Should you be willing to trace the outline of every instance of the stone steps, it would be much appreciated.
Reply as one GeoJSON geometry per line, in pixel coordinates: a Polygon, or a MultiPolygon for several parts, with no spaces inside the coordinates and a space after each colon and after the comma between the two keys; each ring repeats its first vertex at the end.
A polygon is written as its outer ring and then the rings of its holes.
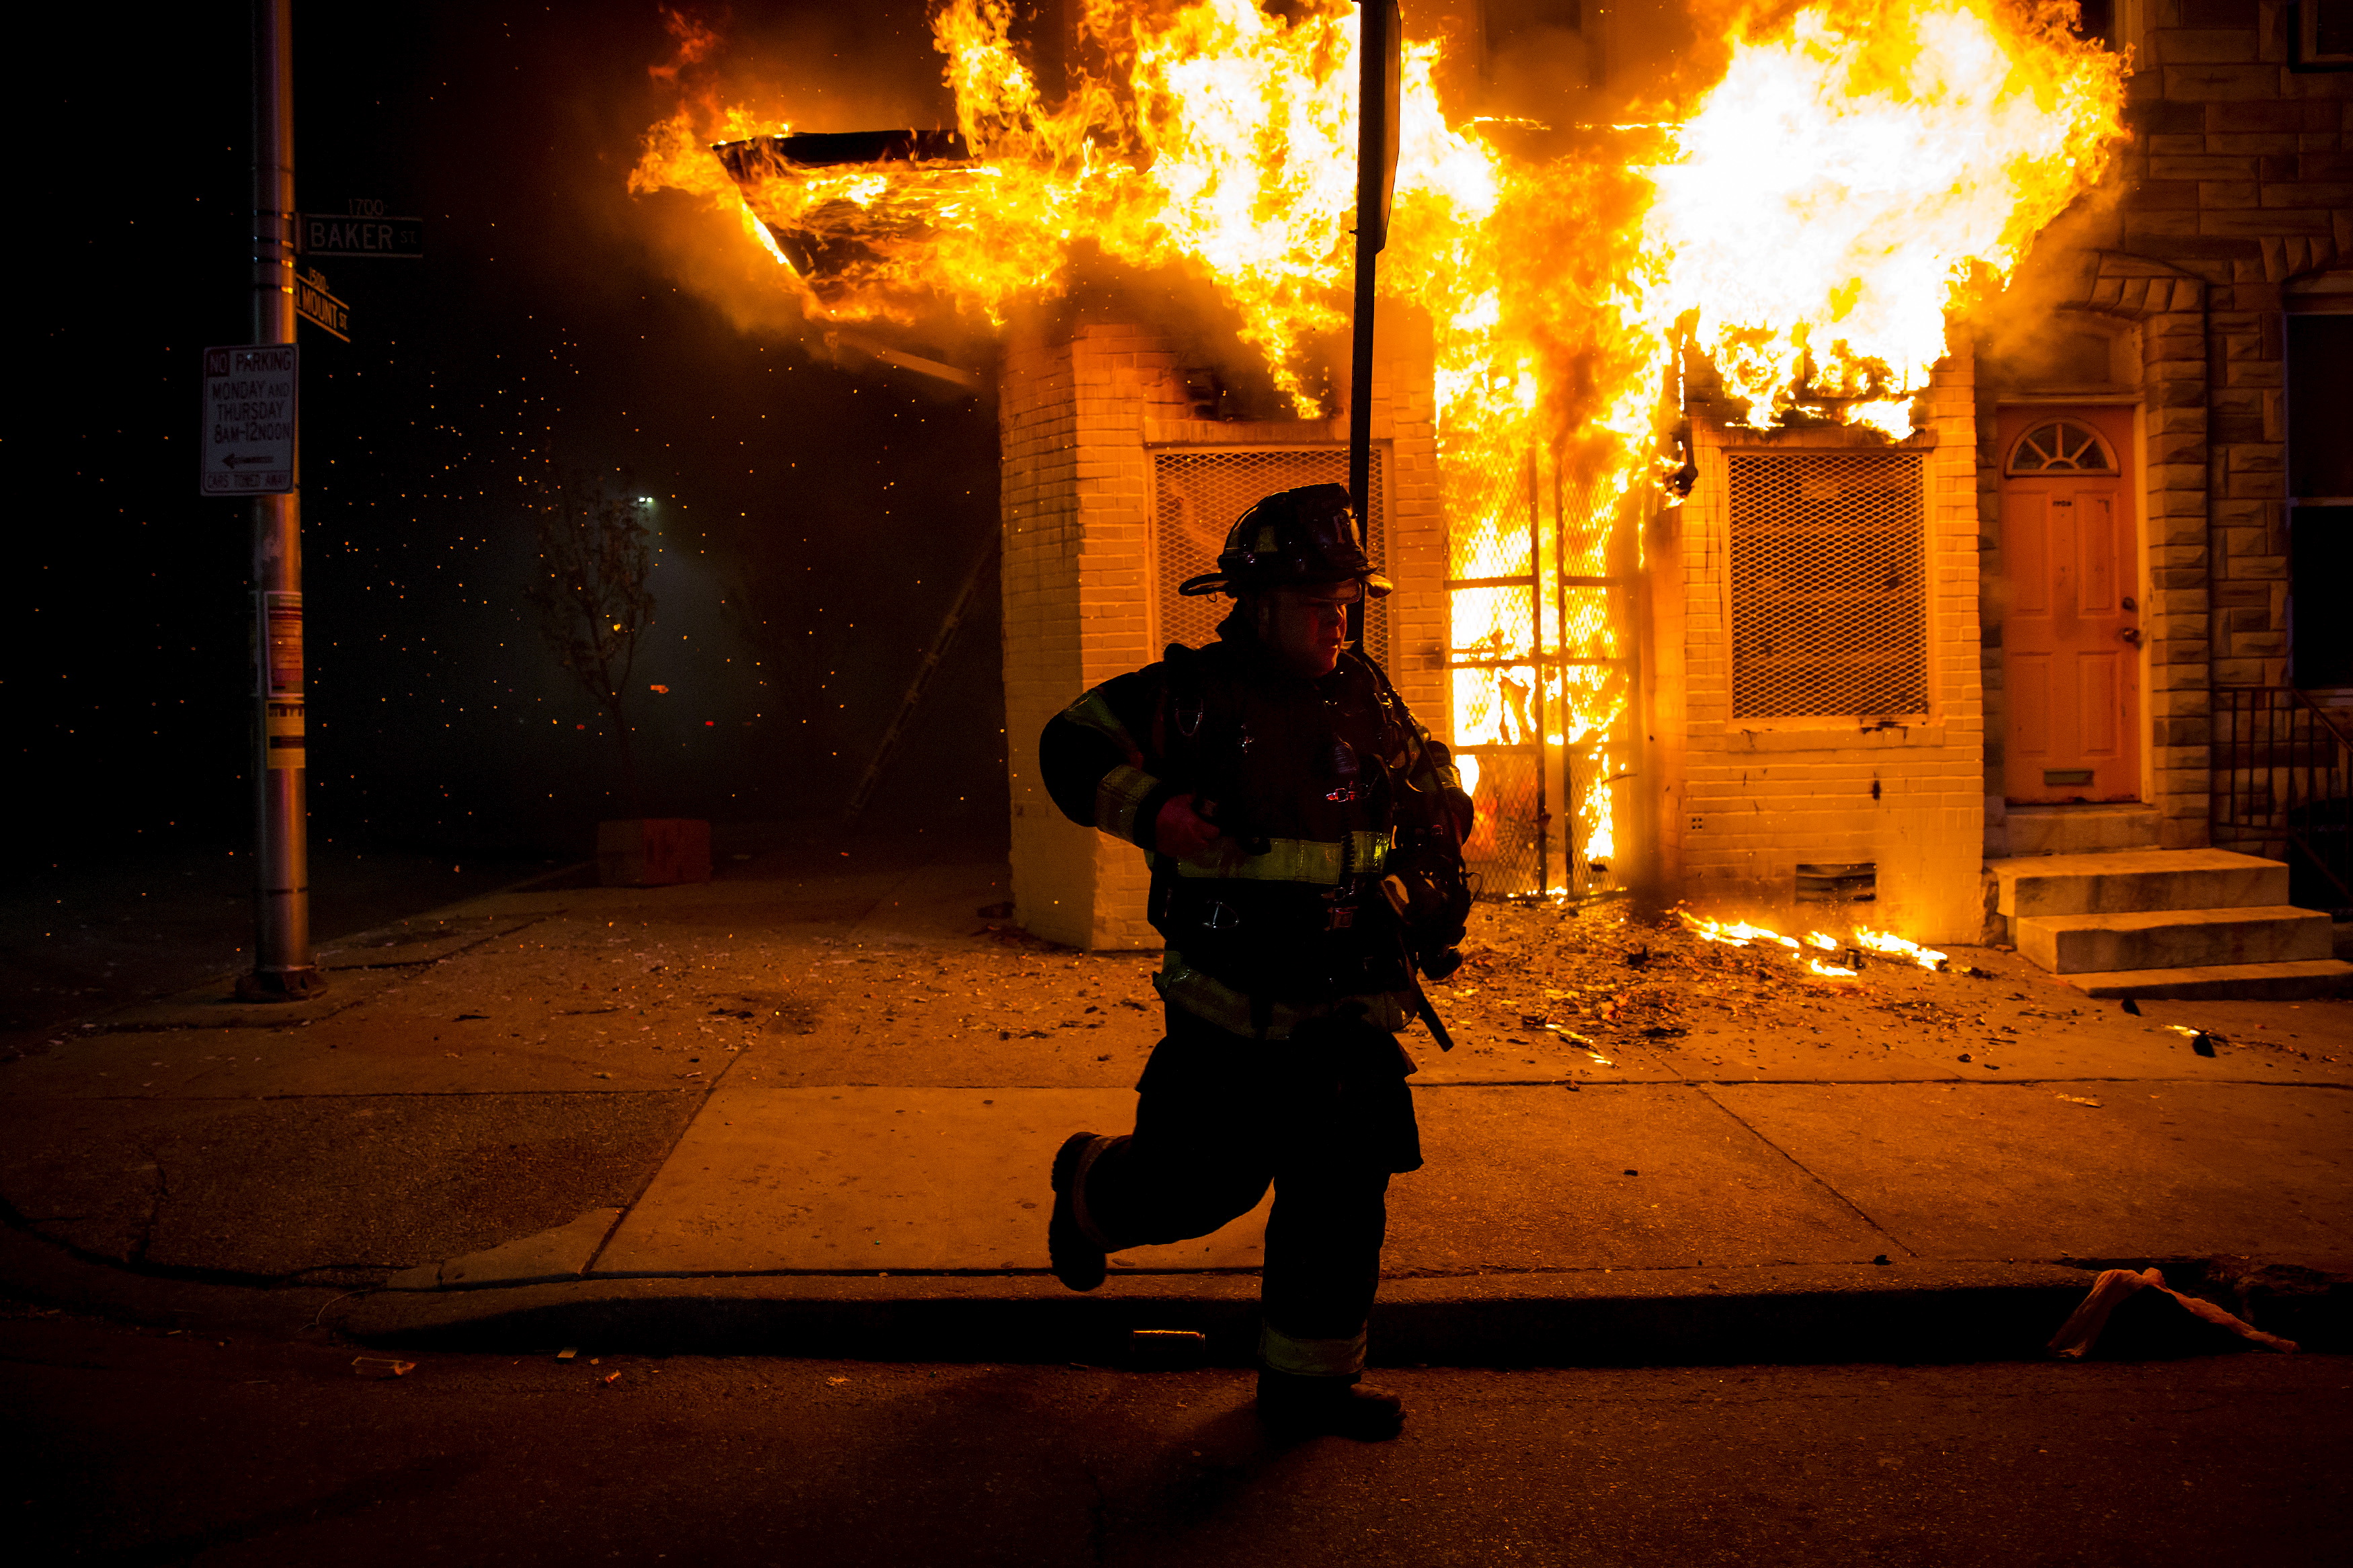
{"type": "Polygon", "coordinates": [[[2344,995],[2353,976],[2353,965],[2334,959],[2269,963],[2196,966],[2067,974],[2063,979],[2094,998],[2301,1000],[2344,995]]]}
{"type": "Polygon", "coordinates": [[[2029,857],[1991,862],[1999,890],[1998,911],[2016,921],[2023,918],[2283,905],[2288,899],[2288,868],[2284,863],[2229,851],[2207,848],[2166,851],[2147,849],[2090,854],[2029,857]]]}
{"type": "MultiPolygon", "coordinates": [[[[2095,997],[2294,998],[2337,994],[2353,987],[2353,967],[2332,957],[2334,924],[2327,914],[2288,905],[2288,868],[2281,862],[2216,849],[2163,850],[2136,847],[2093,853],[2031,855],[1990,861],[1998,906],[2021,954],[2095,997]]],[[[2068,829],[2065,837],[2085,837],[2087,829],[2068,829]]]]}
{"type": "Polygon", "coordinates": [[[2035,916],[2020,919],[2013,923],[2013,939],[2021,953],[2043,968],[2058,974],[2214,965],[2242,965],[2331,958],[2333,922],[2327,913],[2275,904],[2267,906],[2035,916]]]}
{"type": "Polygon", "coordinates": [[[2004,814],[2008,853],[2015,856],[2063,855],[2158,848],[2162,819],[2155,809],[2139,804],[2073,806],[2008,806],[2004,814]]]}

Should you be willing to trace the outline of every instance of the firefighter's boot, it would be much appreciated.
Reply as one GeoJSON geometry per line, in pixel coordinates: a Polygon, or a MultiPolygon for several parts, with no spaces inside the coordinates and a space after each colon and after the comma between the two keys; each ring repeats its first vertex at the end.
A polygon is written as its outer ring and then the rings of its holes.
{"type": "Polygon", "coordinates": [[[1103,1282],[1107,1269],[1106,1252],[1088,1236],[1079,1218],[1084,1176],[1094,1157],[1111,1140],[1084,1131],[1072,1134],[1059,1150],[1052,1163],[1050,1180],[1055,1197],[1047,1240],[1052,1273],[1068,1288],[1080,1291],[1091,1291],[1103,1282]]]}
{"type": "Polygon", "coordinates": [[[1270,1436],[1287,1442],[1319,1436],[1338,1436],[1363,1441],[1380,1441],[1398,1437],[1405,1418],[1401,1400],[1390,1392],[1361,1383],[1356,1376],[1308,1376],[1261,1369],[1258,1377],[1257,1411],[1270,1436]]]}

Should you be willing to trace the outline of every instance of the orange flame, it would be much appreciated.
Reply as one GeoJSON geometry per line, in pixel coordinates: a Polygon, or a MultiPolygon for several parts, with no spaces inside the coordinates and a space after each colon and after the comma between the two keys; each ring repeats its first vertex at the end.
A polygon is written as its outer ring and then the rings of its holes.
{"type": "Polygon", "coordinates": [[[1892,933],[1858,927],[1855,932],[1855,944],[1860,948],[1883,954],[1905,958],[1930,971],[1936,971],[1949,961],[1947,953],[1932,950],[1892,933]]]}
{"type": "Polygon", "coordinates": [[[2074,6],[2040,4],[2025,11],[1987,0],[1836,0],[1797,13],[1780,33],[1756,40],[1735,37],[1727,75],[1674,134],[1675,158],[1647,172],[1660,193],[1643,225],[1644,250],[1661,258],[1661,300],[1755,416],[1780,413],[1806,395],[1844,405],[1849,417],[1900,437],[1910,428],[1905,407],[1946,351],[1946,316],[2003,283],[2035,235],[2102,175],[2121,141],[2122,62],[2068,35],[2074,6]]]}
{"type": "Polygon", "coordinates": [[[1859,926],[1845,943],[1820,931],[1809,931],[1801,941],[1746,921],[1723,921],[1680,910],[1676,912],[1687,928],[1703,940],[1745,948],[1756,943],[1787,949],[1794,960],[1802,959],[1810,973],[1831,978],[1851,978],[1858,974],[1856,969],[1833,964],[1808,952],[1809,948],[1832,953],[1845,947],[1905,958],[1934,973],[1946,963],[1949,956],[1895,935],[1859,926]]]}

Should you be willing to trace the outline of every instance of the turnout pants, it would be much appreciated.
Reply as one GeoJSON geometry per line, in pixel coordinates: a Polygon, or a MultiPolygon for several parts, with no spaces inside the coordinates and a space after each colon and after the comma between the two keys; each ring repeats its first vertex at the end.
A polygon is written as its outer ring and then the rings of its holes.
{"type": "Polygon", "coordinates": [[[1274,1370],[1311,1375],[1353,1375],[1364,1366],[1366,1324],[1378,1281],[1388,1177],[1421,1163],[1407,1076],[1416,1068],[1391,1034],[1354,1018],[1319,1019],[1278,1042],[1235,1036],[1170,1005],[1166,1031],[1140,1079],[1134,1132],[1099,1142],[1079,1175],[1076,1211],[1080,1223],[1106,1251],[1204,1237],[1254,1207],[1271,1183],[1276,1195],[1265,1234],[1261,1358],[1274,1370]]]}

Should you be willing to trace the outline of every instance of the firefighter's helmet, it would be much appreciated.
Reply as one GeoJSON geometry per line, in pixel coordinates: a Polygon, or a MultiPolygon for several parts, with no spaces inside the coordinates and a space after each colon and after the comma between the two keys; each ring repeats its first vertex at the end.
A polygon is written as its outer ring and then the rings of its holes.
{"type": "Polygon", "coordinates": [[[1360,582],[1367,597],[1389,594],[1393,584],[1372,567],[1358,541],[1355,511],[1346,486],[1329,483],[1290,489],[1265,497],[1244,511],[1230,529],[1214,572],[1189,578],[1179,586],[1179,594],[1193,597],[1221,592],[1237,595],[1267,588],[1352,581],[1360,582]]]}

